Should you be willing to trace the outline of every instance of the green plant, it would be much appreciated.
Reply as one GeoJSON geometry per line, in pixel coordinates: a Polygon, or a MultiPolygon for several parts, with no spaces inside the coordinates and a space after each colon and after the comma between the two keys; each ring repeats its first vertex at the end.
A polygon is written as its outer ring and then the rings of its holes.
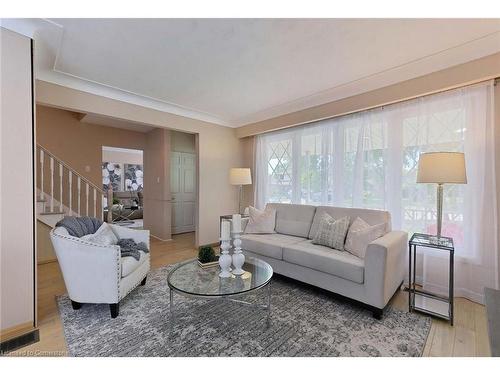
{"type": "Polygon", "coordinates": [[[215,261],[218,258],[216,258],[214,249],[210,246],[200,246],[198,254],[198,258],[201,263],[206,263],[215,261]]]}
{"type": "Polygon", "coordinates": [[[119,204],[120,202],[120,200],[116,198],[113,198],[113,204],[119,204]]]}

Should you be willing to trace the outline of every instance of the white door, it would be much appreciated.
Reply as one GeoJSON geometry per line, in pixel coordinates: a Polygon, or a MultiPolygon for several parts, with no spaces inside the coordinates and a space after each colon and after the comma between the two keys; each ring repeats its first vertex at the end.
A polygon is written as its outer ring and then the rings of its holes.
{"type": "Polygon", "coordinates": [[[171,152],[171,185],[172,207],[172,234],[191,232],[195,230],[196,185],[195,154],[180,152],[171,152]]]}

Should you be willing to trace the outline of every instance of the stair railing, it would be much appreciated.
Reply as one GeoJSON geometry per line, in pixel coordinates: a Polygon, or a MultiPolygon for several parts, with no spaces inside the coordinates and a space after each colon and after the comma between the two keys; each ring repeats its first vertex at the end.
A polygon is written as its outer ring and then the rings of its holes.
{"type": "Polygon", "coordinates": [[[103,203],[106,195],[102,188],[100,188],[45,148],[37,143],[37,150],[38,162],[37,164],[38,186],[40,193],[39,199],[49,203],[49,213],[64,213],[70,216],[92,216],[104,220],[103,203]],[[68,207],[68,212],[64,212],[64,207],[68,207]],[[58,206],[56,212],[56,198],[58,206]]]}

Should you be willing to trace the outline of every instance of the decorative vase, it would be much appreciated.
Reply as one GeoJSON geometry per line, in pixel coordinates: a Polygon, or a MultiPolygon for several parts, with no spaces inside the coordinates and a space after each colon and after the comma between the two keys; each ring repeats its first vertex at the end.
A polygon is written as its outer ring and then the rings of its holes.
{"type": "Polygon", "coordinates": [[[231,246],[229,242],[231,242],[229,240],[221,239],[221,246],[220,246],[222,250],[219,259],[219,265],[221,269],[221,272],[219,273],[219,277],[225,278],[232,277],[230,265],[231,267],[231,257],[229,254],[229,249],[231,246]]]}
{"type": "Polygon", "coordinates": [[[232,257],[232,261],[234,268],[235,269],[231,272],[235,275],[241,275],[245,272],[242,268],[242,265],[243,267],[245,261],[245,257],[241,249],[241,244],[242,242],[240,238],[241,236],[241,232],[233,232],[233,241],[234,251],[232,257]]]}

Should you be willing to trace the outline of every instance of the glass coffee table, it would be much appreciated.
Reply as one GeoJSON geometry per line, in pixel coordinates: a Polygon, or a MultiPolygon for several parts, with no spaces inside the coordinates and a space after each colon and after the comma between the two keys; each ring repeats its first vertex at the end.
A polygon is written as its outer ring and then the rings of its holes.
{"type": "Polygon", "coordinates": [[[216,266],[209,268],[201,268],[198,264],[197,259],[191,260],[175,267],[168,275],[167,282],[170,289],[170,313],[173,326],[175,316],[174,293],[189,297],[209,299],[226,299],[230,301],[263,308],[267,311],[266,325],[270,327],[271,309],[271,280],[273,273],[272,267],[264,261],[256,258],[247,257],[243,266],[244,274],[238,276],[234,275],[228,278],[219,278],[220,267],[216,266]],[[267,300],[265,304],[253,303],[236,298],[244,294],[264,288],[267,287],[267,300]]]}

